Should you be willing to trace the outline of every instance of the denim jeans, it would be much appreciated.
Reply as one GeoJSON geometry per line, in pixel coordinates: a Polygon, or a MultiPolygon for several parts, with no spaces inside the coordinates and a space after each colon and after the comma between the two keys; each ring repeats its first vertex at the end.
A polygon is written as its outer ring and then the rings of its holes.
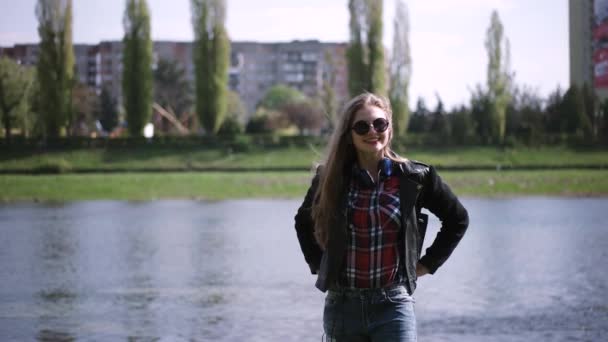
{"type": "Polygon", "coordinates": [[[348,289],[342,288],[328,291],[325,301],[323,320],[324,330],[327,341],[341,342],[345,341],[352,342],[366,341],[381,342],[387,341],[396,342],[417,342],[416,323],[414,308],[414,299],[408,293],[403,285],[396,285],[387,288],[379,289],[348,289]]]}

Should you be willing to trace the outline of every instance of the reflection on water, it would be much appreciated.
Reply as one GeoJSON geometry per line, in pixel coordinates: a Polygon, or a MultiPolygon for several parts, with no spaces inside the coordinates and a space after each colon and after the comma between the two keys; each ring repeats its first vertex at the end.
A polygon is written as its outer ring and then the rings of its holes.
{"type": "MultiPolygon", "coordinates": [[[[323,295],[314,288],[314,278],[308,273],[293,230],[293,217],[299,201],[245,200],[222,202],[165,201],[139,203],[121,202],[83,202],[60,205],[18,204],[0,206],[0,341],[146,340],[289,341],[320,341],[323,295]]],[[[464,199],[473,221],[469,232],[448,263],[434,275],[421,278],[415,294],[420,338],[429,341],[608,341],[608,276],[602,266],[608,258],[608,228],[605,223],[608,199],[572,199],[526,198],[486,200],[464,199]]],[[[433,238],[439,224],[436,220],[430,223],[428,236],[433,238]]]]}

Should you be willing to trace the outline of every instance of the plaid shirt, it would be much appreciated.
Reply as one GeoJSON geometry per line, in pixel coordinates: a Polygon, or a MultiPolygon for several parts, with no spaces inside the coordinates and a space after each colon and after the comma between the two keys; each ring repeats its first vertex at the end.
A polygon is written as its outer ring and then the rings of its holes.
{"type": "Polygon", "coordinates": [[[343,285],[352,288],[379,288],[402,282],[403,278],[403,272],[400,263],[399,249],[401,224],[400,220],[399,177],[392,174],[392,163],[389,159],[385,159],[380,162],[380,175],[378,184],[374,184],[369,174],[355,166],[348,196],[348,237],[345,268],[341,278],[343,285]]]}

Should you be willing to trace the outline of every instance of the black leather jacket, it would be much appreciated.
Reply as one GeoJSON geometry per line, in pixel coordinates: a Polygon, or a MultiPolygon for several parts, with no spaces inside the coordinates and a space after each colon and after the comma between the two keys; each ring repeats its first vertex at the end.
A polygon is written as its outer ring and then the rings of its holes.
{"type": "MultiPolygon", "coordinates": [[[[441,179],[433,167],[414,161],[408,161],[397,164],[400,174],[400,201],[403,244],[400,253],[405,266],[406,287],[411,296],[416,288],[416,266],[418,262],[427,267],[432,275],[448,258],[463,236],[468,226],[469,221],[467,212],[458,199],[441,179]],[[421,258],[421,251],[428,221],[428,215],[420,213],[422,208],[426,208],[441,220],[442,226],[434,241],[421,258]]],[[[295,227],[300,245],[305,258],[313,274],[318,274],[316,287],[323,292],[335,285],[339,274],[343,266],[347,241],[347,208],[346,197],[348,189],[343,190],[340,211],[335,216],[334,226],[341,229],[330,229],[327,249],[323,252],[314,237],[314,223],[311,216],[311,208],[319,179],[318,173],[314,178],[302,204],[295,215],[295,227]]]]}

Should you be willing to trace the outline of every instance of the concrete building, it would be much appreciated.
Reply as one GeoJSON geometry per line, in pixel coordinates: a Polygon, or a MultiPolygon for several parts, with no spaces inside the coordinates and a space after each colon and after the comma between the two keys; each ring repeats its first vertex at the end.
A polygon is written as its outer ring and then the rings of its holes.
{"type": "Polygon", "coordinates": [[[581,87],[585,84],[592,86],[601,100],[608,98],[608,0],[569,0],[569,28],[570,62],[570,84],[581,87]]]}
{"type": "Polygon", "coordinates": [[[233,42],[231,50],[230,87],[239,94],[248,111],[252,114],[256,105],[273,85],[284,84],[299,90],[308,96],[315,97],[321,94],[324,82],[334,78],[333,88],[338,98],[347,98],[345,49],[347,44],[341,43],[322,43],[318,41],[295,41],[288,43],[271,43],[233,42]]]}
{"type": "Polygon", "coordinates": [[[570,56],[570,83],[582,86],[586,83],[593,84],[593,70],[592,57],[593,51],[592,34],[593,12],[593,0],[569,0],[569,16],[570,56]]]}
{"type": "MultiPolygon", "coordinates": [[[[314,40],[277,43],[231,42],[231,61],[229,71],[229,87],[240,95],[241,100],[250,114],[254,112],[257,104],[273,85],[284,84],[297,89],[311,97],[320,96],[325,82],[331,82],[337,99],[346,99],[348,95],[346,62],[345,57],[346,43],[325,43],[314,40]]],[[[99,93],[103,87],[107,88],[118,103],[122,103],[122,55],[123,45],[121,41],[103,41],[96,45],[75,44],[74,49],[77,74],[80,82],[94,88],[99,93]]],[[[153,66],[161,59],[176,61],[185,71],[186,77],[194,85],[193,42],[155,41],[154,46],[153,66]]],[[[0,48],[0,55],[6,55],[25,65],[35,65],[37,60],[38,44],[22,44],[7,48],[0,48]]]]}

